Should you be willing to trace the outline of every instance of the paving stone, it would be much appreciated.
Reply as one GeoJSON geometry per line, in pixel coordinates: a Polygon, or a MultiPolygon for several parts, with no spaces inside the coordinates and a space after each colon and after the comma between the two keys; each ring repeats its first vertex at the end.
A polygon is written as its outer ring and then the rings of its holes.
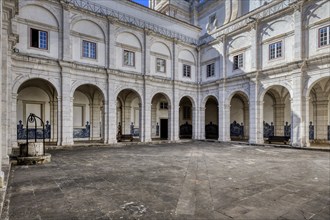
{"type": "Polygon", "coordinates": [[[145,219],[184,220],[251,219],[255,220],[270,219],[330,219],[330,195],[329,152],[307,151],[266,147],[262,148],[253,146],[198,142],[188,142],[180,144],[142,145],[119,148],[81,147],[63,150],[51,150],[52,160],[50,164],[31,166],[13,166],[10,175],[7,198],[9,202],[9,213],[1,218],[18,219],[145,219]],[[131,208],[122,208],[124,204],[135,204],[131,208]],[[137,207],[146,209],[139,214],[137,207]]]}

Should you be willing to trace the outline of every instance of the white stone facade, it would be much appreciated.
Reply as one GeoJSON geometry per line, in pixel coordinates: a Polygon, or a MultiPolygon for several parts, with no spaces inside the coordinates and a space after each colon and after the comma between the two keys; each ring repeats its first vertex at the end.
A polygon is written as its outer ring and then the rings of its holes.
{"type": "Polygon", "coordinates": [[[51,137],[49,141],[55,145],[71,145],[75,142],[87,142],[117,143],[117,134],[135,134],[135,140],[145,142],[160,138],[175,141],[181,138],[203,139],[210,138],[225,141],[238,140],[258,144],[264,143],[264,123],[274,125],[274,135],[282,137],[287,127],[292,146],[307,147],[312,142],[329,144],[330,102],[330,2],[326,0],[301,0],[259,1],[258,6],[255,1],[235,1],[231,0],[217,1],[188,1],[176,4],[176,10],[166,12],[169,2],[162,0],[162,6],[156,6],[157,1],[150,1],[152,8],[160,9],[169,16],[128,1],[114,1],[62,0],[47,0],[15,1],[3,0],[1,7],[1,73],[0,138],[2,163],[8,163],[8,156],[18,143],[17,125],[21,119],[23,126],[29,113],[34,112],[51,125],[51,137]],[[96,47],[83,52],[86,42],[92,43],[96,47]],[[314,126],[314,137],[310,138],[310,121],[314,126]],[[89,126],[89,135],[83,134],[87,121],[89,126]],[[327,39],[321,38],[320,33],[327,30],[327,39]],[[47,35],[42,43],[40,31],[47,35]],[[242,129],[239,135],[235,129],[242,129]],[[242,124],[245,128],[235,127],[242,124]]]}

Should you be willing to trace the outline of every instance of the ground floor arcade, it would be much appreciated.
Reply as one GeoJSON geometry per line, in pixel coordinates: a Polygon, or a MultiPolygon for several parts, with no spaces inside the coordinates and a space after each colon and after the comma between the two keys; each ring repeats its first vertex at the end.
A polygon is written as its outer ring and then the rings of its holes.
{"type": "MultiPolygon", "coordinates": [[[[269,136],[290,136],[292,146],[308,146],[312,143],[330,143],[330,77],[321,77],[310,82],[303,88],[299,87],[300,93],[295,92],[295,86],[290,87],[274,83],[263,88],[256,96],[252,96],[253,86],[249,88],[250,93],[243,90],[236,90],[223,97],[217,93],[204,95],[202,90],[198,96],[183,92],[158,89],[156,92],[146,95],[143,90],[134,88],[133,86],[121,89],[116,92],[107,91],[105,86],[101,86],[96,83],[80,83],[69,89],[66,96],[60,95],[64,92],[53,83],[44,78],[36,78],[25,80],[18,86],[12,97],[13,123],[9,126],[11,134],[11,146],[15,147],[19,141],[24,141],[26,137],[26,118],[31,113],[40,116],[45,123],[47,132],[46,139],[56,145],[70,145],[76,142],[89,142],[114,143],[118,141],[118,135],[132,135],[134,141],[146,142],[154,140],[164,140],[175,141],[181,139],[213,139],[221,141],[243,141],[253,143],[264,143],[269,136]]],[[[41,129],[39,124],[37,129],[41,129]]]]}

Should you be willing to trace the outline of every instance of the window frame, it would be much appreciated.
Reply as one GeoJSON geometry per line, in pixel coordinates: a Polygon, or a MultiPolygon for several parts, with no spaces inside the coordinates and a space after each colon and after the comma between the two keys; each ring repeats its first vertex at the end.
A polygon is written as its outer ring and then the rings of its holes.
{"type": "Polygon", "coordinates": [[[158,57],[156,57],[156,72],[162,73],[166,73],[166,60],[158,57]],[[158,68],[159,64],[158,66],[158,61],[163,61],[164,63],[164,71],[159,70],[158,68]]]}
{"type": "Polygon", "coordinates": [[[183,72],[182,76],[187,78],[191,78],[191,65],[185,64],[183,64],[182,68],[183,72]],[[189,71],[189,72],[186,71],[190,70],[189,71]]]}
{"type": "Polygon", "coordinates": [[[268,46],[268,50],[269,60],[273,60],[278,59],[283,57],[283,55],[284,49],[283,51],[284,45],[282,40],[279,41],[277,41],[269,44],[268,46]],[[274,44],[274,56],[272,59],[272,50],[271,46],[273,46],[274,44]],[[277,45],[280,45],[280,57],[278,54],[278,50],[279,46],[277,45]]]}
{"type": "Polygon", "coordinates": [[[164,101],[161,101],[159,107],[160,110],[168,110],[168,102],[164,101]]]}
{"type": "Polygon", "coordinates": [[[325,26],[320,28],[318,28],[318,47],[320,48],[325,47],[330,45],[330,25],[325,26]],[[321,29],[325,29],[326,31],[326,35],[327,39],[326,40],[326,44],[322,45],[321,44],[321,29]]]}
{"type": "MultiPolygon", "coordinates": [[[[123,52],[123,66],[130,67],[135,67],[135,52],[130,50],[124,49],[123,52]],[[131,65],[128,63],[127,65],[125,62],[125,55],[126,51],[128,54],[132,54],[133,56],[133,64],[131,65]]],[[[130,59],[128,56],[128,62],[130,59]]]]}
{"type": "Polygon", "coordinates": [[[82,40],[82,56],[80,57],[94,60],[98,59],[97,58],[97,43],[95,42],[90,41],[86,40],[82,40]],[[85,55],[84,50],[84,43],[86,43],[90,46],[88,48],[88,56],[83,56],[85,55]],[[91,54],[91,49],[92,47],[90,45],[94,45],[95,47],[95,57],[93,57],[91,56],[92,52],[91,54]]]}
{"type": "Polygon", "coordinates": [[[234,55],[233,58],[233,69],[234,71],[237,70],[244,68],[244,57],[243,53],[239,53],[241,54],[234,55]],[[237,62],[236,60],[237,57],[237,62]]]}
{"type": "Polygon", "coordinates": [[[48,51],[49,49],[49,31],[47,31],[37,28],[31,27],[29,28],[30,32],[30,40],[29,44],[30,48],[37,49],[45,51],[48,51]],[[38,32],[38,45],[37,47],[33,46],[33,32],[34,30],[38,32]],[[45,42],[46,44],[46,48],[44,48],[40,46],[41,38],[40,33],[44,33],[46,34],[46,38],[45,42]]]}
{"type": "Polygon", "coordinates": [[[215,76],[215,63],[209,63],[211,64],[207,64],[206,67],[206,78],[210,78],[215,76]],[[210,68],[210,72],[211,70],[210,75],[209,72],[209,67],[212,67],[213,65],[213,68],[210,68]],[[211,71],[212,69],[214,71],[211,71]]]}

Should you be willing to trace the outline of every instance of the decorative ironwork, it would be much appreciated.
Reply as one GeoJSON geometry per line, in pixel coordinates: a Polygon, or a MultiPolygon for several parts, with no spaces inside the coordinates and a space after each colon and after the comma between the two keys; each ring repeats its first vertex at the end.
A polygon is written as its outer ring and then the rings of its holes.
{"type": "MultiPolygon", "coordinates": [[[[39,119],[41,123],[42,127],[42,131],[43,149],[43,155],[45,155],[45,125],[42,119],[34,114],[32,113],[31,112],[27,119],[26,124],[26,129],[24,133],[25,133],[26,137],[25,136],[26,142],[26,144],[21,144],[20,147],[20,156],[25,156],[26,158],[29,154],[28,152],[29,150],[29,139],[34,139],[35,143],[37,142],[38,136],[37,122],[36,119],[39,119]],[[34,123],[34,129],[29,129],[29,123],[34,123]]],[[[20,124],[22,124],[22,121],[20,121],[20,124]]]]}
{"type": "Polygon", "coordinates": [[[314,124],[313,126],[312,121],[310,121],[309,128],[309,140],[314,140],[314,124]]]}
{"type": "MultiPolygon", "coordinates": [[[[46,139],[50,139],[51,137],[51,126],[49,123],[49,121],[46,121],[46,123],[44,131],[44,133],[42,128],[29,128],[28,131],[28,135],[29,139],[35,139],[35,135],[37,139],[41,139],[43,138],[43,134],[46,139]]],[[[27,132],[26,128],[24,128],[22,121],[23,120],[20,120],[18,125],[17,126],[17,140],[23,140],[27,138],[27,132]]]]}
{"type": "Polygon", "coordinates": [[[287,137],[291,137],[291,124],[287,124],[289,123],[287,121],[284,126],[284,136],[287,137]]]}
{"type": "Polygon", "coordinates": [[[134,128],[133,135],[134,137],[138,137],[140,135],[140,131],[139,128],[134,128]]]}
{"type": "Polygon", "coordinates": [[[192,136],[192,125],[187,122],[186,123],[181,125],[180,128],[180,138],[190,138],[191,140],[192,136]]]}
{"type": "Polygon", "coordinates": [[[178,33],[157,25],[151,23],[123,13],[102,5],[86,0],[64,0],[64,3],[65,2],[72,5],[76,7],[82,8],[104,16],[109,16],[114,18],[115,19],[120,21],[143,29],[147,29],[151,30],[156,33],[175,39],[180,40],[187,43],[196,45],[198,44],[198,40],[185,35],[181,34],[178,33]]]}
{"type": "Polygon", "coordinates": [[[330,125],[328,125],[328,140],[330,140],[330,125]]]}
{"type": "Polygon", "coordinates": [[[73,138],[89,138],[90,136],[90,125],[88,121],[87,120],[85,128],[74,128],[73,131],[73,138]]]}
{"type": "Polygon", "coordinates": [[[274,136],[274,125],[272,121],[271,124],[269,124],[264,121],[263,124],[263,137],[265,138],[269,138],[270,136],[274,136]]]}
{"type": "Polygon", "coordinates": [[[214,124],[211,121],[209,124],[205,126],[205,138],[208,139],[218,139],[218,125],[214,124]]]}
{"type": "Polygon", "coordinates": [[[135,123],[131,122],[130,129],[130,134],[133,135],[134,133],[134,124],[135,123]]]}
{"type": "Polygon", "coordinates": [[[230,136],[239,137],[244,137],[244,127],[243,123],[240,124],[235,121],[234,122],[230,124],[230,136]]]}

